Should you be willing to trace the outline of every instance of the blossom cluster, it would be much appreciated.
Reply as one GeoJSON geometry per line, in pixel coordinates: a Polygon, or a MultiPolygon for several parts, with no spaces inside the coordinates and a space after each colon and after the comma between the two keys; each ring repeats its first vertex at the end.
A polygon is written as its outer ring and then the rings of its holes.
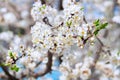
{"type": "Polygon", "coordinates": [[[33,17],[36,22],[36,24],[32,27],[31,31],[32,35],[32,41],[34,45],[37,48],[42,52],[40,53],[47,53],[48,49],[49,50],[54,53],[58,53],[58,55],[63,52],[64,49],[66,49],[71,46],[75,44],[79,45],[78,46],[82,45],[81,38],[81,37],[86,38],[88,34],[87,35],[88,28],[87,24],[83,23],[83,11],[81,9],[83,8],[80,5],[80,3],[71,2],[69,5],[64,7],[64,11],[63,9],[60,13],[60,11],[58,11],[50,6],[43,5],[39,2],[36,2],[34,5],[31,13],[33,17]]]}

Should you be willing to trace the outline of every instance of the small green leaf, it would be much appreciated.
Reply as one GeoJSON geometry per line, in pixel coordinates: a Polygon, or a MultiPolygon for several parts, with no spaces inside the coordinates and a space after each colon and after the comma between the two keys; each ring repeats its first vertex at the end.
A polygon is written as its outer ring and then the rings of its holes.
{"type": "Polygon", "coordinates": [[[120,51],[118,51],[117,55],[120,56],[120,51]]]}
{"type": "Polygon", "coordinates": [[[0,66],[10,66],[10,64],[8,63],[1,63],[0,66]]]}
{"type": "Polygon", "coordinates": [[[11,70],[18,72],[19,71],[19,67],[18,67],[15,65],[14,64],[11,68],[11,70]]]}
{"type": "Polygon", "coordinates": [[[84,10],[84,7],[83,7],[81,8],[80,9],[80,10],[84,10]]]}
{"type": "Polygon", "coordinates": [[[69,28],[72,24],[72,21],[67,21],[66,24],[69,28]]]}
{"type": "Polygon", "coordinates": [[[100,22],[99,18],[98,20],[97,20],[92,23],[96,26],[99,26],[100,22]]]}
{"type": "Polygon", "coordinates": [[[41,11],[45,9],[46,7],[46,5],[43,5],[43,6],[39,8],[39,11],[41,11]]]}
{"type": "Polygon", "coordinates": [[[100,20],[99,19],[93,22],[94,26],[95,24],[95,29],[94,34],[97,35],[100,30],[106,28],[106,25],[107,27],[108,23],[100,23],[100,20]]]}
{"type": "Polygon", "coordinates": [[[43,5],[42,8],[45,9],[46,7],[47,6],[43,5]]]}
{"type": "Polygon", "coordinates": [[[18,66],[17,68],[16,66],[15,71],[18,72],[19,70],[18,66]]]}
{"type": "Polygon", "coordinates": [[[100,28],[102,29],[107,28],[105,27],[109,24],[108,23],[104,23],[103,25],[102,23],[100,28]]]}
{"type": "Polygon", "coordinates": [[[9,51],[9,54],[10,58],[14,58],[14,56],[12,52],[13,51],[9,51]]]}
{"type": "Polygon", "coordinates": [[[98,34],[99,30],[95,30],[94,33],[96,36],[98,34]]]}

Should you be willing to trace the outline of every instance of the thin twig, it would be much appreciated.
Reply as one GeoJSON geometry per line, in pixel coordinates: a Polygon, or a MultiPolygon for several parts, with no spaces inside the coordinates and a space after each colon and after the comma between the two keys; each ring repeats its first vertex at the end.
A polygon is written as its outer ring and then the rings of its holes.
{"type": "Polygon", "coordinates": [[[96,64],[100,57],[100,53],[101,53],[103,49],[102,49],[104,46],[103,42],[96,36],[96,38],[100,44],[99,47],[98,51],[95,53],[94,59],[93,63],[94,61],[94,65],[91,66],[92,75],[90,77],[91,80],[94,76],[95,68],[96,64]]]}

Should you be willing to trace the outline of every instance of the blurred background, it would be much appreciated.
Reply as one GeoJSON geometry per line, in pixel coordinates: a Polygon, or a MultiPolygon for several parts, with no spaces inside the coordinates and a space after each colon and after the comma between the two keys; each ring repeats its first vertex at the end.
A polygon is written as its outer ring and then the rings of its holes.
{"type": "MultiPolygon", "coordinates": [[[[32,18],[30,13],[33,3],[38,0],[0,0],[0,63],[4,61],[7,53],[10,48],[10,47],[15,49],[17,50],[21,44],[23,44],[27,46],[32,46],[30,30],[31,28],[35,23],[32,18]]],[[[97,19],[106,20],[108,21],[109,25],[106,29],[100,32],[99,36],[100,36],[102,41],[107,45],[111,47],[109,48],[114,51],[119,51],[120,49],[120,0],[77,0],[75,1],[80,1],[82,5],[84,8],[84,12],[85,16],[89,22],[93,21],[97,19]]],[[[61,10],[61,2],[64,2],[65,4],[64,0],[41,0],[42,2],[52,6],[53,7],[59,10],[61,10]]],[[[57,71],[53,71],[52,73],[46,75],[46,77],[49,77],[53,80],[59,80],[58,77],[61,74],[57,71]]],[[[1,67],[0,68],[0,76],[4,73],[1,67]]],[[[58,66],[59,63],[57,61],[55,65],[58,66]]],[[[37,79],[40,80],[40,78],[37,79]]],[[[1,78],[0,80],[2,80],[1,78]]]]}

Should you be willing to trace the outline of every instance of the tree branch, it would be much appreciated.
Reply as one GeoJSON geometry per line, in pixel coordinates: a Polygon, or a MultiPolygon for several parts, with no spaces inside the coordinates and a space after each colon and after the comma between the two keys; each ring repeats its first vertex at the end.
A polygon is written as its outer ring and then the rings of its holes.
{"type": "MultiPolygon", "coordinates": [[[[5,66],[1,66],[1,67],[4,72],[8,77],[9,79],[7,80],[20,80],[18,79],[14,76],[9,73],[8,67],[5,66]]],[[[0,64],[1,64],[3,60],[1,56],[0,59],[0,64]]],[[[0,52],[0,54],[1,54],[1,53],[0,52]]]]}
{"type": "Polygon", "coordinates": [[[46,65],[46,67],[47,67],[45,71],[41,73],[42,72],[38,73],[32,75],[36,78],[40,76],[43,76],[48,73],[52,71],[52,67],[51,69],[52,65],[52,59],[53,55],[49,50],[48,53],[48,61],[46,65]]]}
{"type": "MultiPolygon", "coordinates": [[[[48,61],[46,65],[46,69],[42,72],[34,73],[33,71],[29,70],[30,72],[29,71],[30,74],[29,75],[35,78],[43,76],[48,73],[52,71],[52,59],[53,55],[49,50],[48,53],[48,61]]],[[[27,76],[29,74],[22,73],[21,79],[27,76]]],[[[37,64],[36,68],[38,66],[37,64]]],[[[38,63],[39,64],[42,62],[38,63]]]]}
{"type": "Polygon", "coordinates": [[[14,76],[11,75],[8,70],[7,67],[3,66],[5,67],[2,66],[1,67],[5,73],[8,77],[9,79],[7,80],[20,80],[18,79],[14,76]]]}
{"type": "Polygon", "coordinates": [[[59,0],[59,10],[63,10],[63,0],[59,0]]]}
{"type": "Polygon", "coordinates": [[[101,49],[105,46],[104,45],[100,39],[96,36],[96,38],[100,44],[99,47],[98,51],[95,53],[94,59],[93,63],[94,63],[91,67],[92,75],[91,73],[90,79],[93,79],[94,77],[95,68],[96,64],[100,57],[100,53],[101,53],[103,49],[101,49]]]}

